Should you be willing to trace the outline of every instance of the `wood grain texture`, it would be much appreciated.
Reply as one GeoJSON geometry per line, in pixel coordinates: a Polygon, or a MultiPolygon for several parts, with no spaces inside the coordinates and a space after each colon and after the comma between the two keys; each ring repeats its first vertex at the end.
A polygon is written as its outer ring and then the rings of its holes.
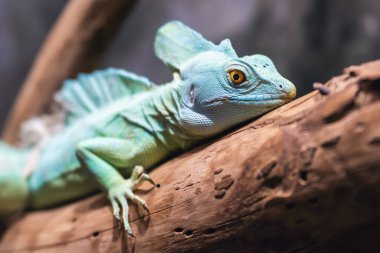
{"type": "Polygon", "coordinates": [[[160,188],[150,189],[146,183],[138,194],[146,199],[151,211],[150,217],[132,204],[130,219],[136,238],[127,237],[114,222],[109,205],[103,195],[98,195],[64,206],[49,210],[30,212],[13,224],[2,238],[0,252],[296,252],[359,252],[378,252],[380,247],[377,241],[380,233],[380,107],[380,60],[331,79],[326,85],[330,91],[327,96],[315,91],[288,104],[226,135],[171,160],[163,164],[151,172],[151,176],[160,184],[160,188]],[[359,70],[368,73],[366,67],[375,65],[374,73],[362,76],[359,70]]]}
{"type": "Polygon", "coordinates": [[[8,142],[14,144],[17,142],[20,125],[26,120],[43,112],[52,101],[54,93],[61,87],[63,80],[74,77],[80,72],[87,72],[93,70],[105,50],[108,43],[115,33],[128,12],[137,0],[70,0],[47,38],[38,55],[9,114],[3,134],[3,139],[8,142]]]}

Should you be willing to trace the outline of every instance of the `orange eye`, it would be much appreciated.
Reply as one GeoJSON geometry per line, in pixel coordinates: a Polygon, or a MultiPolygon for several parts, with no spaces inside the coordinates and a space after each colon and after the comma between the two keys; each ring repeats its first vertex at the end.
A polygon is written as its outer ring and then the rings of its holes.
{"type": "Polygon", "coordinates": [[[245,74],[242,71],[238,70],[233,70],[229,72],[229,75],[230,79],[234,85],[239,85],[246,80],[245,74]]]}

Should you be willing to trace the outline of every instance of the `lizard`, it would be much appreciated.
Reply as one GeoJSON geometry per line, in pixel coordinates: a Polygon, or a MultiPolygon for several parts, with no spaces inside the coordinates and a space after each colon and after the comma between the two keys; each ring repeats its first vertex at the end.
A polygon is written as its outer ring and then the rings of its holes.
{"type": "Polygon", "coordinates": [[[294,99],[296,95],[296,89],[294,84],[279,74],[270,58],[260,54],[238,57],[228,38],[216,45],[179,21],[170,21],[158,29],[154,44],[155,53],[173,73],[173,80],[162,85],[155,85],[146,78],[125,70],[112,68],[101,70],[88,74],[81,74],[75,79],[67,79],[55,97],[65,107],[64,128],[40,145],[37,152],[34,146],[23,148],[12,147],[4,143],[0,143],[0,215],[22,210],[29,210],[46,208],[74,200],[103,188],[110,202],[113,216],[123,224],[124,231],[133,236],[128,220],[128,202],[131,201],[150,211],[146,202],[134,192],[143,181],[148,181],[154,185],[154,181],[145,172],[174,154],[185,151],[201,142],[238,124],[260,116],[294,99]],[[30,167],[26,176],[25,167],[30,167]]]}

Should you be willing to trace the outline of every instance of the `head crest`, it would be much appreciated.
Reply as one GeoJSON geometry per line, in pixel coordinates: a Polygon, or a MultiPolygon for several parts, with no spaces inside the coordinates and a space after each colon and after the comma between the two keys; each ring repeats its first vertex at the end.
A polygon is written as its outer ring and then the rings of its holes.
{"type": "Polygon", "coordinates": [[[222,52],[232,57],[236,57],[236,53],[232,47],[231,42],[227,39],[223,40],[219,45],[216,45],[202,37],[202,35],[178,21],[171,21],[162,26],[157,33],[154,45],[156,55],[168,66],[176,71],[180,69],[182,65],[195,56],[200,53],[210,51],[217,51],[222,52]]]}

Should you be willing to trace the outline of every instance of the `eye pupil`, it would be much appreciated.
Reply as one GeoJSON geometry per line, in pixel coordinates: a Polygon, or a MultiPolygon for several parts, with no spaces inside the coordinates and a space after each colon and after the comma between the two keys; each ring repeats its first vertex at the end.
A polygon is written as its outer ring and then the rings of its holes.
{"type": "Polygon", "coordinates": [[[243,83],[246,79],[245,75],[242,71],[238,70],[233,70],[228,73],[230,82],[234,85],[237,86],[243,83]]]}

